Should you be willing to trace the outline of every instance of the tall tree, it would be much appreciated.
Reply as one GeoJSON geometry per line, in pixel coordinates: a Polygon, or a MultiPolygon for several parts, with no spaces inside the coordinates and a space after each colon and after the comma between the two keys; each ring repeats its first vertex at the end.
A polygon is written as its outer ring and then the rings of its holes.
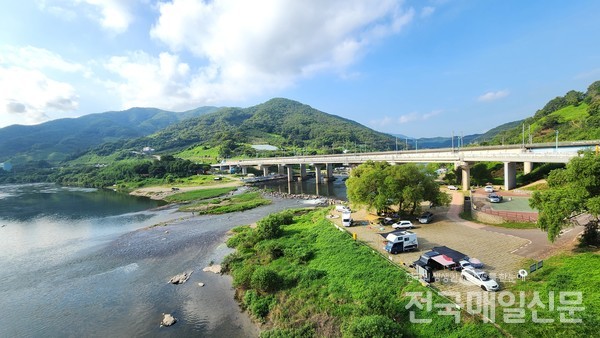
{"type": "Polygon", "coordinates": [[[400,212],[412,214],[419,209],[421,202],[427,201],[434,205],[447,205],[450,201],[449,196],[439,190],[439,185],[434,181],[435,175],[432,171],[414,164],[406,164],[393,166],[385,162],[367,162],[352,170],[351,177],[347,180],[348,196],[351,202],[360,205],[364,205],[370,209],[375,208],[378,213],[395,205],[400,212]]]}
{"type": "Polygon", "coordinates": [[[553,242],[559,234],[561,230],[575,222],[583,222],[585,226],[584,241],[588,244],[594,244],[599,242],[598,229],[598,223],[600,212],[600,157],[589,151],[580,156],[572,159],[564,169],[558,169],[551,172],[548,178],[548,190],[535,192],[530,201],[530,206],[539,210],[538,226],[548,233],[548,239],[553,242]]]}

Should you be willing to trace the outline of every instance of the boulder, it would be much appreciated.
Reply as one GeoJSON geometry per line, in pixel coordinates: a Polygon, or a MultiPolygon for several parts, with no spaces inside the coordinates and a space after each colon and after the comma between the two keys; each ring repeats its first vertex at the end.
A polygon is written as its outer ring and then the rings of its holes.
{"type": "Polygon", "coordinates": [[[184,272],[175,276],[172,277],[169,281],[169,283],[174,284],[182,284],[186,282],[189,278],[191,275],[193,271],[188,271],[190,272],[184,272]]]}
{"type": "Polygon", "coordinates": [[[203,271],[206,272],[212,272],[216,274],[220,274],[221,272],[221,265],[215,264],[217,265],[212,265],[208,267],[203,268],[203,271]]]}
{"type": "Polygon", "coordinates": [[[177,319],[175,318],[170,314],[164,314],[163,312],[163,318],[161,322],[161,327],[164,326],[168,327],[176,323],[177,319]]]}

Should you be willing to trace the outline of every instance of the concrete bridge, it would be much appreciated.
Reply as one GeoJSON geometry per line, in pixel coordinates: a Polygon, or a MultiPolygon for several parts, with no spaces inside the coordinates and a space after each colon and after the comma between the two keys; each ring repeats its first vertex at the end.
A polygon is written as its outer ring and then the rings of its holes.
{"type": "Polygon", "coordinates": [[[332,177],[334,165],[353,166],[370,161],[386,161],[393,165],[401,163],[454,163],[455,169],[462,168],[462,189],[467,191],[470,187],[470,167],[477,162],[504,162],[504,187],[507,191],[516,187],[516,162],[524,163],[524,174],[531,172],[532,163],[566,163],[572,158],[578,155],[580,150],[592,150],[598,152],[600,140],[594,141],[585,141],[499,146],[434,149],[424,149],[404,151],[395,151],[305,156],[259,158],[234,160],[226,160],[212,166],[223,170],[229,167],[239,167],[245,175],[246,167],[253,166],[261,168],[266,177],[269,173],[269,168],[276,165],[280,174],[287,173],[288,181],[292,181],[294,177],[294,167],[299,168],[299,176],[301,180],[307,176],[306,171],[307,166],[314,166],[317,183],[332,177]],[[325,177],[321,175],[325,168],[325,177]]]}

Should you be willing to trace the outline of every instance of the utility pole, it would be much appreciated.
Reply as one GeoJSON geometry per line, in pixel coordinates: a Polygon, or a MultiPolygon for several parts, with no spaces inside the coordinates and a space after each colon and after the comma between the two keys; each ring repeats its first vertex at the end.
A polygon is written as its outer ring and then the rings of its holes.
{"type": "Polygon", "coordinates": [[[396,152],[398,151],[398,137],[396,136],[395,140],[396,152]]]}
{"type": "Polygon", "coordinates": [[[452,153],[454,150],[454,131],[452,131],[451,142],[452,140],[452,153]]]}
{"type": "Polygon", "coordinates": [[[557,153],[558,151],[558,137],[559,131],[557,130],[555,130],[556,134],[555,149],[557,153]]]}
{"type": "Polygon", "coordinates": [[[525,135],[524,122],[522,125],[522,148],[524,148],[525,142],[525,135]]]}
{"type": "Polygon", "coordinates": [[[532,144],[532,139],[531,128],[531,124],[529,124],[529,144],[532,144]]]}

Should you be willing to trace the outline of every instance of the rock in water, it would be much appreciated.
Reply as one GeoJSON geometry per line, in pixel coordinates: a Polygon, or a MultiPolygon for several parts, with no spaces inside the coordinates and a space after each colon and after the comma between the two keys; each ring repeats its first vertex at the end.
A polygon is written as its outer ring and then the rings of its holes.
{"type": "Polygon", "coordinates": [[[221,272],[221,265],[211,265],[211,266],[203,268],[203,271],[206,272],[212,272],[216,274],[220,274],[221,272]]]}
{"type": "Polygon", "coordinates": [[[164,326],[168,327],[176,323],[177,319],[175,318],[170,314],[164,314],[163,312],[163,318],[161,322],[161,327],[164,326]]]}
{"type": "Polygon", "coordinates": [[[169,283],[174,284],[182,284],[186,282],[189,278],[191,275],[193,271],[188,271],[190,272],[185,272],[172,277],[169,281],[169,283]]]}

